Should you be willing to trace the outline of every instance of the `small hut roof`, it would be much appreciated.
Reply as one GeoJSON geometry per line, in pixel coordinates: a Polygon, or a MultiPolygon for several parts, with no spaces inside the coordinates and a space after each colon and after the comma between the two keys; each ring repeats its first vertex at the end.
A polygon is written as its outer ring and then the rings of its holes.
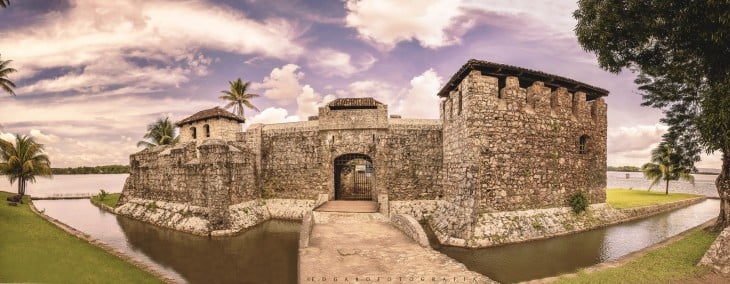
{"type": "Polygon", "coordinates": [[[186,124],[193,123],[202,120],[216,118],[224,118],[239,122],[240,123],[244,123],[246,120],[240,117],[217,106],[210,109],[203,110],[196,113],[191,116],[177,122],[176,125],[178,126],[182,126],[186,124]]]}

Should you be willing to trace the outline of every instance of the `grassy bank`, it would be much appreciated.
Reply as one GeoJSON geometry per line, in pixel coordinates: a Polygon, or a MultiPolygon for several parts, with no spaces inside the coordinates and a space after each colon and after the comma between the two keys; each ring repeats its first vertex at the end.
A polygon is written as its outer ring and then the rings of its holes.
{"type": "Polygon", "coordinates": [[[91,199],[92,203],[99,203],[104,204],[112,208],[116,208],[118,201],[120,197],[121,193],[109,193],[102,201],[100,195],[92,196],[91,199]]]}
{"type": "MultiPolygon", "coordinates": [[[[0,235],[0,282],[86,283],[161,283],[158,279],[142,270],[112,255],[101,249],[71,235],[44,220],[32,212],[28,205],[28,200],[16,207],[8,206],[6,202],[0,203],[0,227],[2,231],[0,235]]],[[[5,192],[0,192],[0,197],[3,201],[12,194],[5,192]]]]}
{"type": "Polygon", "coordinates": [[[606,192],[607,196],[606,201],[608,203],[613,207],[619,209],[655,205],[667,203],[699,197],[699,195],[680,193],[671,193],[667,195],[663,192],[650,191],[644,190],[612,189],[608,189],[606,192]]]}
{"type": "Polygon", "coordinates": [[[703,230],[696,230],[680,240],[650,252],[636,259],[630,261],[618,267],[590,273],[580,271],[576,277],[565,277],[553,283],[655,283],[684,282],[708,273],[708,269],[696,265],[717,236],[717,233],[710,233],[703,230]]]}

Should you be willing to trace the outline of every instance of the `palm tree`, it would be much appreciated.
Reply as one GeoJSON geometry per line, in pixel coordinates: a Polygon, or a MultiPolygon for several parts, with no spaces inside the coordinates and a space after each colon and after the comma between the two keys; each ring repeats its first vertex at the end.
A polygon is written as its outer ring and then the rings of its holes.
{"type": "Polygon", "coordinates": [[[0,0],[0,7],[7,8],[7,7],[10,3],[9,4],[10,0],[0,0]]]}
{"type": "Polygon", "coordinates": [[[691,167],[686,166],[682,161],[682,156],[674,151],[669,144],[662,142],[657,148],[652,151],[652,162],[644,164],[641,169],[645,177],[652,180],[649,189],[663,180],[665,181],[665,193],[668,195],[669,182],[673,180],[683,180],[688,181],[694,186],[694,177],[690,174],[692,171],[691,167]]]}
{"type": "Polygon", "coordinates": [[[231,101],[223,108],[229,108],[233,107],[233,112],[239,116],[243,118],[244,112],[244,106],[257,111],[259,110],[248,100],[260,96],[255,94],[246,93],[249,86],[251,82],[242,82],[241,78],[239,78],[235,81],[229,81],[230,90],[220,91],[226,95],[218,97],[224,100],[231,101]]]}
{"type": "MultiPolygon", "coordinates": [[[[14,96],[16,96],[12,88],[14,88],[17,86],[13,82],[7,79],[8,74],[18,71],[16,69],[8,67],[9,63],[13,60],[2,61],[0,57],[0,87],[6,92],[14,96]]],[[[0,0],[1,4],[3,0],[0,0]]]]}
{"type": "Polygon", "coordinates": [[[25,194],[27,182],[35,183],[36,176],[47,177],[52,177],[51,164],[48,156],[44,153],[44,146],[35,142],[33,138],[16,134],[15,145],[7,141],[0,139],[0,174],[7,176],[11,184],[18,180],[18,193],[21,197],[25,194]]]}
{"type": "Polygon", "coordinates": [[[179,137],[175,131],[175,127],[168,117],[163,118],[160,118],[153,123],[147,126],[147,132],[144,136],[145,140],[139,141],[136,146],[140,147],[142,146],[146,148],[161,145],[174,145],[178,143],[179,137]]]}

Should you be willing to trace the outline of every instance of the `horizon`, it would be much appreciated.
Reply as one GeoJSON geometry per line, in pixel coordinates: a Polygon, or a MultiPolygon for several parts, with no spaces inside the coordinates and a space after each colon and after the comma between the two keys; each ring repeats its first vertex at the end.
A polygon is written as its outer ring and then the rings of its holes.
{"type": "MultiPolygon", "coordinates": [[[[236,77],[252,83],[250,92],[262,95],[252,101],[262,112],[246,109],[246,124],[293,122],[317,114],[317,108],[335,98],[371,96],[389,106],[389,113],[408,118],[438,118],[438,91],[467,60],[476,59],[517,66],[565,77],[606,89],[611,93],[605,98],[608,105],[607,165],[641,165],[649,161],[651,152],[668,128],[658,121],[664,115],[657,109],[640,106],[641,98],[634,82],[635,74],[627,70],[615,75],[599,68],[595,55],[583,52],[573,31],[576,21],[571,17],[578,4],[564,1],[494,1],[487,5],[475,0],[422,1],[417,3],[382,3],[375,0],[322,2],[312,1],[196,1],[178,2],[162,0],[128,3],[99,3],[91,0],[53,1],[30,0],[15,3],[0,11],[1,58],[19,71],[8,77],[17,84],[16,97],[0,93],[0,138],[7,140],[14,133],[29,135],[45,145],[53,167],[71,167],[128,164],[130,154],[143,150],[135,145],[143,136],[147,125],[158,118],[167,116],[176,121],[208,108],[225,104],[218,97],[236,77]]],[[[703,156],[697,167],[708,169],[720,168],[719,155],[703,156]]]]}

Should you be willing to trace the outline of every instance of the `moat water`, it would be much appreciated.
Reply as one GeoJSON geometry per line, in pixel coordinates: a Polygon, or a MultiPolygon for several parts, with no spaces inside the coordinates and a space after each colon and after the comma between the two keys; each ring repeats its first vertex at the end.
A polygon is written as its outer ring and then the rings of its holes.
{"type": "MultiPolygon", "coordinates": [[[[105,242],[139,260],[156,267],[181,282],[198,283],[296,283],[299,222],[269,221],[237,236],[211,239],[174,231],[105,212],[90,204],[88,200],[38,200],[34,202],[39,209],[71,226],[105,242]]],[[[640,220],[577,234],[549,239],[499,247],[475,250],[440,246],[439,250],[464,263],[471,269],[498,281],[508,283],[545,277],[566,273],[602,262],[616,259],[661,241],[707,221],[717,216],[720,201],[708,200],[699,204],[640,220]]],[[[52,180],[38,179],[38,183],[29,186],[29,193],[35,196],[46,196],[68,194],[98,193],[100,188],[112,192],[119,192],[127,175],[57,175],[52,180]]],[[[695,193],[716,196],[714,185],[715,175],[696,175],[696,187],[691,187],[678,182],[671,185],[670,191],[695,193]]],[[[631,173],[628,180],[623,172],[608,172],[608,187],[644,189],[649,185],[638,173],[631,173]]],[[[6,182],[0,184],[0,190],[14,192],[13,188],[6,182]]]]}

